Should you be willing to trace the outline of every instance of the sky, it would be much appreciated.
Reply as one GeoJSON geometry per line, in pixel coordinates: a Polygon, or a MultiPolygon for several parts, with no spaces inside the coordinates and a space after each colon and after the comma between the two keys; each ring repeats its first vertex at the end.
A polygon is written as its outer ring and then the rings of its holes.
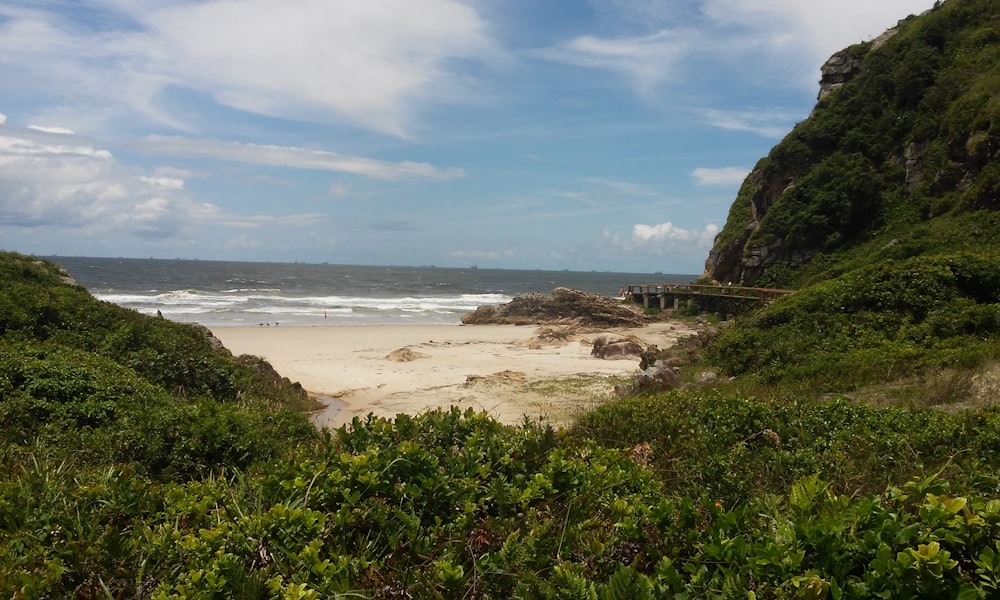
{"type": "Polygon", "coordinates": [[[38,255],[147,257],[349,264],[557,269],[699,274],[745,175],[815,105],[821,64],[837,50],[878,36],[902,18],[929,9],[934,0],[198,0],[0,0],[0,249],[38,255]]]}

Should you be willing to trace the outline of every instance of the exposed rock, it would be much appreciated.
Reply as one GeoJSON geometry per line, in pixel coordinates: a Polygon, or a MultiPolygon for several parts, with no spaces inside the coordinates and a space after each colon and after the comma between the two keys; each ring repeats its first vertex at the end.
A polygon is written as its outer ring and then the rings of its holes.
{"type": "Polygon", "coordinates": [[[385,357],[387,360],[395,362],[408,362],[422,358],[426,358],[429,356],[407,347],[400,348],[393,351],[385,357]]]}
{"type": "Polygon", "coordinates": [[[657,345],[653,344],[640,354],[640,370],[644,370],[654,364],[658,359],[659,361],[660,350],[657,345]]]}
{"type": "Polygon", "coordinates": [[[222,351],[227,353],[230,351],[225,348],[221,340],[214,336],[214,333],[207,327],[200,324],[192,323],[188,325],[197,330],[203,334],[213,351],[219,352],[222,351]]]}
{"type": "Polygon", "coordinates": [[[861,70],[863,56],[854,55],[847,50],[835,52],[822,66],[821,71],[820,87],[817,100],[822,100],[831,93],[855,77],[861,70]]]}
{"type": "Polygon", "coordinates": [[[915,191],[922,185],[924,177],[923,174],[923,163],[921,159],[923,152],[923,145],[912,142],[906,146],[904,151],[905,171],[905,182],[909,191],[915,191]]]}
{"type": "Polygon", "coordinates": [[[270,363],[258,356],[248,355],[244,354],[236,358],[237,362],[249,366],[259,373],[275,388],[285,387],[289,388],[298,396],[303,400],[308,399],[308,393],[299,382],[292,382],[286,377],[281,376],[273,367],[270,363]]]}
{"type": "Polygon", "coordinates": [[[632,340],[622,337],[613,336],[605,334],[598,337],[594,340],[591,356],[607,360],[628,359],[641,355],[644,350],[640,344],[632,340]]]}
{"type": "Polygon", "coordinates": [[[667,365],[664,361],[658,361],[654,364],[636,375],[633,381],[633,391],[664,391],[676,387],[680,380],[680,373],[678,369],[667,365]]]}
{"type": "Polygon", "coordinates": [[[765,179],[761,169],[754,169],[745,180],[738,195],[746,200],[737,199],[737,202],[749,202],[750,220],[744,224],[742,234],[730,243],[722,246],[717,237],[705,263],[705,276],[717,281],[731,281],[738,285],[752,286],[768,266],[781,256],[781,243],[780,239],[766,246],[747,246],[752,236],[760,227],[762,221],[770,208],[785,193],[794,187],[794,180],[790,174],[781,174],[765,179]]]}
{"type": "Polygon", "coordinates": [[[863,60],[866,53],[877,49],[897,33],[898,28],[891,28],[873,40],[865,52],[859,52],[857,47],[845,49],[835,53],[821,66],[821,78],[819,84],[818,100],[821,100],[852,79],[861,72],[863,60]]]}
{"type": "Polygon", "coordinates": [[[643,315],[630,305],[599,295],[566,288],[555,288],[551,295],[534,294],[519,296],[507,304],[499,305],[481,306],[474,311],[463,316],[462,322],[466,324],[554,324],[607,327],[643,327],[647,321],[643,315]]]}

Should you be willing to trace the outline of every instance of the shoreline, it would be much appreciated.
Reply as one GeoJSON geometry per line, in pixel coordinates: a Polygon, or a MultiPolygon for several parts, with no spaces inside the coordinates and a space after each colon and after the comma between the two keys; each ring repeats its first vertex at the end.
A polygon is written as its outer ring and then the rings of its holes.
{"type": "Polygon", "coordinates": [[[615,385],[638,370],[638,356],[620,360],[603,360],[589,356],[594,338],[604,333],[637,338],[646,346],[655,344],[664,349],[695,332],[694,325],[670,320],[637,328],[578,329],[563,326],[428,324],[288,326],[272,327],[216,327],[210,330],[234,355],[247,354],[263,357],[283,376],[300,383],[310,395],[327,405],[310,417],[317,426],[335,428],[371,413],[387,418],[453,406],[486,411],[502,423],[517,424],[526,417],[560,425],[610,399],[615,385]]]}

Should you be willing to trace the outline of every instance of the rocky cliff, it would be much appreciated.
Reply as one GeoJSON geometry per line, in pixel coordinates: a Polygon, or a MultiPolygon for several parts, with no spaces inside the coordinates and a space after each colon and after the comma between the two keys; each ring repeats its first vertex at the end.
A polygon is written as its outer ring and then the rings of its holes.
{"type": "Polygon", "coordinates": [[[921,15],[907,18],[875,40],[850,47],[834,54],[822,67],[818,102],[811,115],[797,126],[759,162],[745,180],[706,262],[706,277],[748,285],[801,286],[880,255],[906,256],[963,249],[1000,250],[1000,224],[996,212],[1000,205],[1000,4],[994,0],[950,0],[921,15]],[[971,227],[985,228],[977,241],[962,238],[971,227]]]}

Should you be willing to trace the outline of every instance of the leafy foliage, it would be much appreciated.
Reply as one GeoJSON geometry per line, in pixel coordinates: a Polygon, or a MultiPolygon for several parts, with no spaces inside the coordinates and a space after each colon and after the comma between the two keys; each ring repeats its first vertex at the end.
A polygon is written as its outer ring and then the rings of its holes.
{"type": "MultiPolygon", "coordinates": [[[[412,417],[361,420],[263,469],[157,485],[126,469],[84,470],[40,460],[11,469],[1,481],[0,591],[6,595],[152,597],[447,597],[620,598],[753,594],[758,598],[779,597],[985,597],[995,591],[1000,571],[996,542],[1000,533],[1000,502],[976,493],[952,493],[944,480],[932,475],[870,493],[845,495],[815,473],[793,480],[785,493],[730,504],[706,494],[697,499],[676,495],[670,485],[620,453],[534,425],[503,427],[485,416],[453,410],[412,417]]],[[[996,438],[996,413],[984,414],[996,438]]]]}
{"type": "Polygon", "coordinates": [[[875,408],[840,397],[828,400],[794,397],[780,402],[764,401],[720,390],[635,397],[608,404],[582,417],[573,429],[576,436],[634,453],[636,448],[647,447],[648,465],[675,495],[694,497],[708,496],[729,506],[743,503],[755,496],[786,493],[796,480],[816,473],[840,493],[876,493],[889,484],[900,484],[931,472],[947,473],[952,484],[994,495],[997,490],[997,433],[1000,417],[995,410],[947,412],[898,408],[875,408]]]}
{"type": "Polygon", "coordinates": [[[205,332],[195,327],[148,317],[94,299],[82,288],[67,282],[55,265],[26,256],[3,254],[0,258],[0,365],[0,443],[24,449],[41,445],[65,459],[98,465],[122,465],[159,477],[190,476],[224,466],[244,466],[274,456],[297,441],[312,438],[315,432],[301,413],[284,407],[302,407],[303,401],[289,385],[265,377],[227,352],[214,350],[205,332]]]}
{"type": "Polygon", "coordinates": [[[995,256],[963,254],[928,258],[918,257],[854,270],[835,279],[812,286],[780,300],[721,333],[711,346],[708,358],[732,375],[750,374],[761,381],[776,382],[804,378],[816,383],[840,388],[826,391],[845,391],[869,383],[944,366],[971,367],[1000,353],[996,340],[1000,330],[1000,263],[995,256]]]}

